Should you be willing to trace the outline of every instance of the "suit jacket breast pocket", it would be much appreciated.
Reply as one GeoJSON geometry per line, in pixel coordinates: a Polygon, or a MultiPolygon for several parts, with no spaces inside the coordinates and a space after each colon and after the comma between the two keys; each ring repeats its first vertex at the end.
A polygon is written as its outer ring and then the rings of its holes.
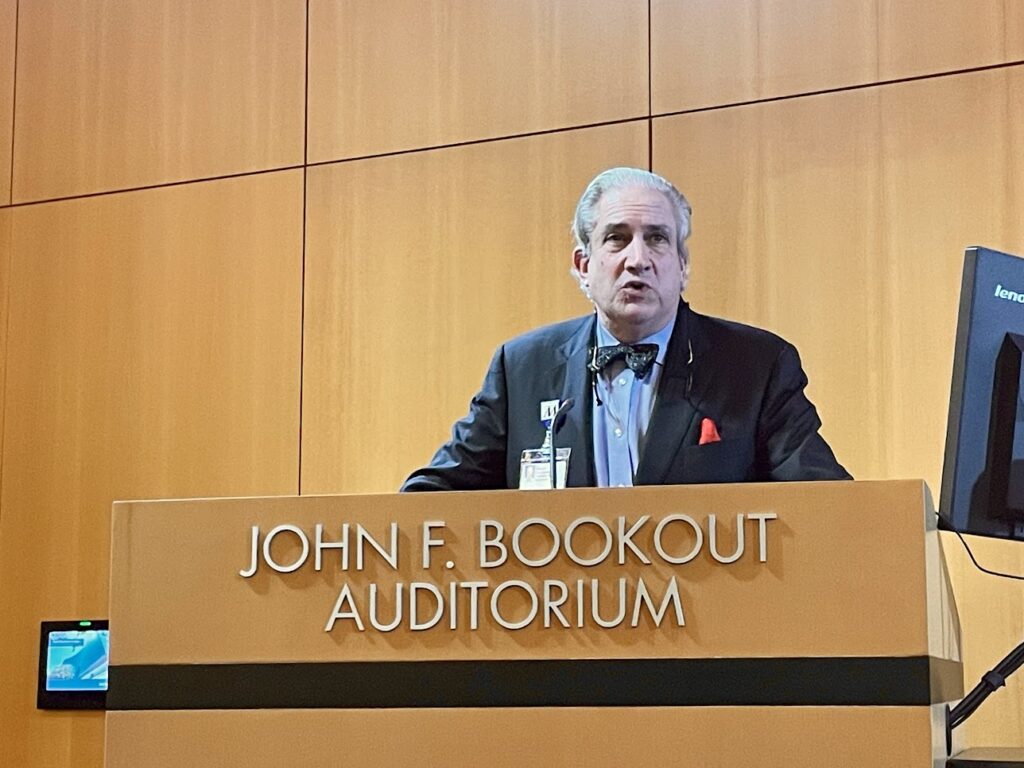
{"type": "Polygon", "coordinates": [[[673,465],[672,477],[669,482],[694,484],[743,482],[752,479],[754,468],[754,445],[748,440],[726,440],[695,446],[688,446],[681,448],[673,465]]]}

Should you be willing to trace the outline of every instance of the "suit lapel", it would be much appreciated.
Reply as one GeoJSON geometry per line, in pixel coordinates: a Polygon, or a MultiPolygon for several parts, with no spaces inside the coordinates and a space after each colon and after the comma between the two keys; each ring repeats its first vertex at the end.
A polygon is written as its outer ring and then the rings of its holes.
{"type": "Polygon", "coordinates": [[[596,315],[592,315],[590,321],[583,323],[580,330],[562,347],[562,352],[566,357],[562,401],[572,398],[576,404],[565,416],[555,436],[556,447],[567,447],[571,449],[566,487],[590,487],[596,484],[593,453],[592,416],[592,394],[588,385],[589,379],[587,370],[588,354],[592,341],[596,315]]]}
{"type": "Polygon", "coordinates": [[[683,445],[696,444],[699,410],[693,405],[701,400],[700,381],[693,376],[694,365],[690,361],[691,350],[695,362],[706,349],[706,342],[700,330],[698,321],[685,302],[681,301],[674,330],[666,353],[665,364],[659,384],[653,413],[635,480],[636,485],[663,484],[669,482],[680,482],[679,478],[668,478],[668,472],[679,450],[683,445]]]}

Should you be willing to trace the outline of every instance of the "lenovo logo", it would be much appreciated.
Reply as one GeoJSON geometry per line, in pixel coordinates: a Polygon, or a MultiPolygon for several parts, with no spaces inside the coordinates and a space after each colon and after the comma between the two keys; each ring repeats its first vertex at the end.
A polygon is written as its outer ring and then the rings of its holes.
{"type": "Polygon", "coordinates": [[[994,297],[1006,300],[1024,304],[1024,294],[1008,290],[997,284],[995,291],[994,297]]]}

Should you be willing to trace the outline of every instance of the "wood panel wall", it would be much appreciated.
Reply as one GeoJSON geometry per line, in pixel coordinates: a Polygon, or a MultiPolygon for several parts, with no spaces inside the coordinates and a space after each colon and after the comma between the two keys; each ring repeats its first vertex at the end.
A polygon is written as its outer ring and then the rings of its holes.
{"type": "Polygon", "coordinates": [[[254,3],[249,0],[107,0],[24,0],[18,14],[17,110],[15,115],[13,198],[15,202],[49,199],[299,165],[303,162],[304,131],[305,7],[303,0],[278,0],[254,3]]]}
{"type": "MultiPolygon", "coordinates": [[[[9,209],[0,209],[0,493],[3,486],[3,452],[5,401],[4,393],[6,385],[7,359],[7,339],[8,309],[10,294],[10,275],[12,243],[12,215],[9,209]]],[[[0,531],[2,531],[2,507],[0,507],[0,531]]],[[[3,588],[3,582],[0,580],[0,592],[3,588]]]]}
{"type": "Polygon", "coordinates": [[[652,105],[654,115],[925,76],[1018,61],[1024,57],[1024,10],[1014,0],[879,0],[833,0],[796,7],[785,0],[651,0],[652,105]]]}
{"type": "MultiPolygon", "coordinates": [[[[858,477],[925,477],[937,491],[962,250],[973,242],[1024,253],[1024,10],[1016,0],[833,0],[795,5],[774,0],[528,0],[389,0],[355,4],[336,0],[74,0],[0,0],[0,607],[5,684],[0,690],[0,764],[42,768],[100,764],[102,715],[34,710],[37,621],[104,613],[109,502],[122,497],[388,491],[430,455],[479,383],[491,349],[520,329],[586,311],[568,273],[572,203],[594,171],[618,163],[650,166],[678,181],[695,206],[691,300],[699,309],[765,325],[799,343],[830,441],[858,477]]],[[[1024,589],[974,573],[955,541],[946,541],[964,623],[969,683],[1024,636],[1024,589]]],[[[967,726],[967,742],[994,745],[1024,742],[1024,686],[1013,680],[967,726]]],[[[1024,572],[1021,546],[979,541],[974,546],[990,564],[1024,572]]]]}
{"type": "Polygon", "coordinates": [[[14,92],[17,12],[17,0],[0,0],[0,205],[9,204],[11,200],[11,163],[14,105],[14,92]]]}
{"type": "Polygon", "coordinates": [[[519,0],[509,3],[474,0],[387,0],[371,3],[347,3],[334,0],[310,0],[309,161],[315,162],[364,156],[641,117],[648,115],[646,49],[648,29],[647,0],[519,0]],[[629,51],[627,56],[600,56],[596,51],[629,51]]]}

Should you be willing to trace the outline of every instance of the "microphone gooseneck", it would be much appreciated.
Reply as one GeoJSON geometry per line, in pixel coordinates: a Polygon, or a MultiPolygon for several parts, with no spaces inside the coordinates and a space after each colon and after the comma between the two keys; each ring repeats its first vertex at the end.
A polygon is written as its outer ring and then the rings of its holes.
{"type": "Polygon", "coordinates": [[[551,489],[557,489],[557,454],[555,442],[555,434],[558,422],[560,418],[570,411],[574,404],[574,398],[569,398],[561,403],[552,418],[548,430],[547,441],[549,448],[550,485],[551,489]]]}

